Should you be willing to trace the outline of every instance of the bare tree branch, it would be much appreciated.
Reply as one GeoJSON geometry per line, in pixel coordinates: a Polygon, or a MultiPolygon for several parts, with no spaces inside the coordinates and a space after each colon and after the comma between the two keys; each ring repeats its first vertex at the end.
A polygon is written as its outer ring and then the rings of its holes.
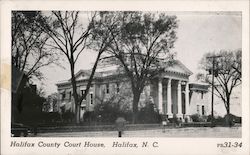
{"type": "MultiPolygon", "coordinates": [[[[233,89],[237,87],[241,82],[241,74],[235,70],[235,69],[232,64],[234,64],[235,61],[238,61],[238,64],[241,64],[241,50],[229,51],[225,51],[221,50],[223,51],[218,52],[218,55],[223,56],[217,60],[218,66],[222,66],[218,68],[215,69],[218,71],[218,75],[216,75],[216,82],[217,82],[221,85],[215,85],[215,87],[214,87],[217,93],[218,93],[224,104],[228,114],[230,113],[230,99],[233,89]]],[[[203,67],[204,68],[211,70],[211,60],[206,60],[206,58],[208,55],[212,55],[209,53],[203,56],[205,57],[202,59],[201,64],[203,67]]],[[[207,79],[205,80],[211,84],[211,80],[207,79]]]]}

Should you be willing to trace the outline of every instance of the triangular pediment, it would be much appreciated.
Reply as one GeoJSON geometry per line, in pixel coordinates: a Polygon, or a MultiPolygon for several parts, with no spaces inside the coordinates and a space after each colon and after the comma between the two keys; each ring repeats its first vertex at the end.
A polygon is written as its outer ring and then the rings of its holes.
{"type": "Polygon", "coordinates": [[[188,75],[192,75],[193,74],[185,65],[180,62],[181,61],[176,60],[175,62],[170,65],[168,65],[165,69],[165,71],[174,72],[188,75]]]}
{"type": "Polygon", "coordinates": [[[76,81],[89,79],[90,76],[89,71],[85,70],[80,70],[79,72],[75,74],[76,81]]]}
{"type": "Polygon", "coordinates": [[[89,79],[89,75],[83,73],[79,75],[76,79],[77,80],[82,80],[89,79]]]}

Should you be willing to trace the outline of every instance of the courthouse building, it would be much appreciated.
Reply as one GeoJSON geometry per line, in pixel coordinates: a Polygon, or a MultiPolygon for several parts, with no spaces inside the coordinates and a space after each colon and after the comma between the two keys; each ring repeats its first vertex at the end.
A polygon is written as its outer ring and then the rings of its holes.
{"type": "MultiPolygon", "coordinates": [[[[146,99],[150,99],[154,103],[156,108],[160,114],[165,115],[169,118],[176,116],[183,119],[188,118],[189,120],[191,114],[197,114],[207,116],[210,106],[208,93],[208,89],[209,85],[205,83],[189,82],[189,76],[193,74],[186,66],[176,59],[173,64],[164,68],[155,78],[146,85],[143,92],[141,96],[140,103],[143,103],[146,99]]],[[[123,91],[131,91],[129,84],[129,80],[121,73],[118,66],[112,65],[100,65],[97,70],[94,77],[91,87],[87,96],[81,103],[81,111],[80,115],[83,120],[83,114],[87,111],[93,111],[96,104],[99,104],[100,99],[108,100],[111,95],[118,95],[123,91]]],[[[72,89],[71,83],[70,79],[56,83],[57,85],[61,112],[64,112],[68,110],[74,112],[75,106],[73,102],[72,89]]],[[[87,81],[91,72],[90,70],[81,70],[76,73],[77,89],[78,94],[83,94],[86,88],[87,81]]],[[[130,99],[131,107],[132,105],[132,96],[130,99]]]]}

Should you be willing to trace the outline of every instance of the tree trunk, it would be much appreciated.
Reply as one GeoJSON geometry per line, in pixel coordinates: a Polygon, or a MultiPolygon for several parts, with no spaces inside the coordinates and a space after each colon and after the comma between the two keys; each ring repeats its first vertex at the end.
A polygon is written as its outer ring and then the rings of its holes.
{"type": "Polygon", "coordinates": [[[136,92],[133,92],[133,115],[132,122],[133,124],[137,123],[138,108],[138,104],[140,99],[141,92],[140,94],[137,90],[136,92]]]}
{"type": "Polygon", "coordinates": [[[227,113],[229,116],[230,112],[230,94],[227,98],[227,113]]]}
{"type": "Polygon", "coordinates": [[[73,62],[70,62],[71,68],[71,81],[73,90],[73,94],[75,107],[75,120],[76,124],[79,124],[80,122],[80,115],[79,117],[80,113],[80,106],[78,102],[79,102],[78,96],[77,92],[76,81],[74,73],[74,66],[73,62]]]}
{"type": "Polygon", "coordinates": [[[230,114],[230,95],[228,96],[227,97],[226,103],[227,101],[226,105],[227,104],[226,112],[227,110],[226,119],[225,121],[227,122],[225,122],[227,126],[231,127],[233,125],[233,121],[230,114]]]}
{"type": "Polygon", "coordinates": [[[79,98],[79,102],[82,102],[83,99],[86,98],[87,95],[91,86],[94,76],[98,63],[102,53],[103,53],[103,51],[99,51],[99,52],[95,61],[95,63],[92,69],[92,71],[87,84],[85,92],[81,98],[79,98]]]}

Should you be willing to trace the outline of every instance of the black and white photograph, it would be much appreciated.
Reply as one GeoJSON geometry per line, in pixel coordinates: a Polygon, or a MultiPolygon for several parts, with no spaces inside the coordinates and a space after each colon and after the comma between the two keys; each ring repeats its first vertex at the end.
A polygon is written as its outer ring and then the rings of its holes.
{"type": "Polygon", "coordinates": [[[249,110],[248,98],[243,90],[247,90],[249,75],[248,69],[249,58],[245,47],[243,12],[236,9],[232,10],[191,11],[181,10],[176,11],[157,9],[89,9],[45,9],[29,8],[9,9],[9,15],[5,18],[10,22],[9,35],[7,56],[10,63],[1,68],[5,72],[9,72],[10,76],[9,80],[10,86],[1,84],[1,90],[9,87],[9,105],[0,110],[8,114],[9,129],[2,131],[9,139],[7,146],[16,149],[37,147],[41,149],[64,149],[75,148],[76,154],[81,154],[80,151],[87,148],[93,153],[95,149],[127,149],[160,148],[162,152],[165,146],[161,144],[161,140],[189,138],[206,139],[210,142],[214,139],[219,140],[212,146],[218,150],[227,148],[242,149],[244,145],[249,147],[249,142],[244,144],[241,139],[250,134],[244,131],[249,125],[249,115],[244,112],[249,110]],[[139,143],[137,138],[152,139],[148,142],[144,141],[139,143]],[[94,139],[108,138],[109,143],[94,139]]]}
{"type": "Polygon", "coordinates": [[[29,131],[34,136],[55,137],[59,136],[123,137],[180,137],[241,137],[241,58],[242,54],[241,45],[241,12],[158,12],[136,11],[98,11],[92,12],[70,11],[12,11],[12,97],[11,132],[12,136],[29,136],[29,131]]]}

